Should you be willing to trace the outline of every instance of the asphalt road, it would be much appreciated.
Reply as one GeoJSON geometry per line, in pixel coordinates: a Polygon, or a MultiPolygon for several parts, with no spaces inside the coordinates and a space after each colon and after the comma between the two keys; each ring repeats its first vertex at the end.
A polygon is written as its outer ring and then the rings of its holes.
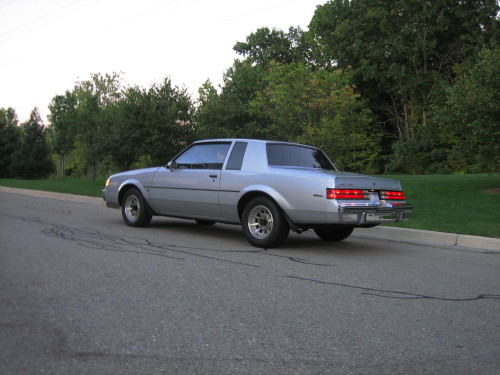
{"type": "Polygon", "coordinates": [[[251,247],[244,238],[239,227],[217,224],[211,227],[201,227],[190,221],[154,218],[150,228],[129,228],[122,222],[120,212],[95,203],[83,203],[0,193],[0,374],[291,374],[500,374],[500,252],[422,245],[353,236],[341,243],[324,243],[311,233],[292,235],[281,249],[263,250],[251,247]]]}

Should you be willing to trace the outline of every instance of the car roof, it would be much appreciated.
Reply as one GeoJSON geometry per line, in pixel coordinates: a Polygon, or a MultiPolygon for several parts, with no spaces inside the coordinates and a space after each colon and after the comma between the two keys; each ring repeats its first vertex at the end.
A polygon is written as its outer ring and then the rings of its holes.
{"type": "Polygon", "coordinates": [[[284,144],[293,145],[311,148],[316,148],[316,147],[309,145],[302,144],[290,142],[273,140],[266,140],[246,138],[216,138],[214,139],[209,139],[199,140],[192,143],[195,144],[202,143],[225,142],[232,142],[236,141],[243,142],[268,143],[279,144],[284,144]]]}

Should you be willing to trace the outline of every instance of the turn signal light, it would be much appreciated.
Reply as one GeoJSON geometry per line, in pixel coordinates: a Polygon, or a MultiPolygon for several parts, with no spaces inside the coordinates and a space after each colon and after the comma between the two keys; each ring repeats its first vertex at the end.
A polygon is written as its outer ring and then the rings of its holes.
{"type": "Polygon", "coordinates": [[[380,198],[384,200],[406,200],[405,195],[402,191],[382,191],[380,194],[380,198]]]}
{"type": "Polygon", "coordinates": [[[335,189],[327,188],[327,199],[367,199],[363,190],[345,189],[335,189]]]}

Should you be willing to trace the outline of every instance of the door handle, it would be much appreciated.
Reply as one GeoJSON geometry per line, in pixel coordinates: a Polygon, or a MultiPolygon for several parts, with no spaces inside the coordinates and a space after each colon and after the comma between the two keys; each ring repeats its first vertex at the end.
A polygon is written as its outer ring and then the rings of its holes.
{"type": "Polygon", "coordinates": [[[218,175],[212,174],[210,175],[209,176],[209,177],[214,179],[218,177],[218,175]]]}

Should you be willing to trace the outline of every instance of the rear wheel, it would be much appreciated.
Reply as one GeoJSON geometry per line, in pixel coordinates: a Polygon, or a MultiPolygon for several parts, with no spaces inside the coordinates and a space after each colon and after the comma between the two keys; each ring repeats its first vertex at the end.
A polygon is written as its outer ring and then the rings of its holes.
{"type": "Polygon", "coordinates": [[[139,190],[135,189],[130,189],[125,193],[121,207],[122,215],[124,221],[127,225],[135,227],[141,227],[146,226],[151,222],[152,216],[148,211],[147,204],[139,190]]]}
{"type": "Polygon", "coordinates": [[[285,241],[289,233],[290,228],[280,208],[270,199],[266,197],[255,197],[245,207],[242,217],[242,227],[248,241],[254,246],[264,248],[269,248],[278,246],[285,241]]]}
{"type": "Polygon", "coordinates": [[[343,226],[337,225],[339,226],[334,226],[327,228],[315,229],[314,231],[322,240],[329,241],[341,241],[347,238],[353,233],[354,227],[349,227],[343,226]]]}

